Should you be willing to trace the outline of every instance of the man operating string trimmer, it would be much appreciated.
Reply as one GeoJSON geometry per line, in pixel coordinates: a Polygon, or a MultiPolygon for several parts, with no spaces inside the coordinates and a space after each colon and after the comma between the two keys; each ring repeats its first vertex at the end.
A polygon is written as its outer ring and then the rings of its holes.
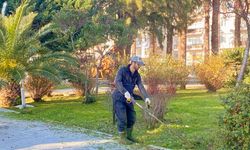
{"type": "Polygon", "coordinates": [[[120,68],[116,76],[115,81],[115,89],[112,94],[112,96],[114,107],[115,113],[117,118],[117,122],[118,130],[120,138],[120,143],[125,144],[132,144],[133,142],[137,142],[137,140],[132,136],[133,126],[135,122],[136,118],[136,114],[132,100],[133,98],[133,91],[135,87],[136,84],[144,97],[146,105],[150,105],[151,102],[147,93],[142,83],[141,77],[138,71],[141,66],[144,66],[144,63],[141,58],[137,56],[133,56],[130,60],[130,61],[129,65],[124,67],[120,68]]]}

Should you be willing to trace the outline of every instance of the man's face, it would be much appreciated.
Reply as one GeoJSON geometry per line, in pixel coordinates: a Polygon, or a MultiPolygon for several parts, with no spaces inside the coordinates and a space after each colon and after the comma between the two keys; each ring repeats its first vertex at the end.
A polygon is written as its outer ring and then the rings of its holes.
{"type": "Polygon", "coordinates": [[[133,62],[133,65],[134,69],[138,71],[141,66],[137,63],[135,62],[133,62]]]}

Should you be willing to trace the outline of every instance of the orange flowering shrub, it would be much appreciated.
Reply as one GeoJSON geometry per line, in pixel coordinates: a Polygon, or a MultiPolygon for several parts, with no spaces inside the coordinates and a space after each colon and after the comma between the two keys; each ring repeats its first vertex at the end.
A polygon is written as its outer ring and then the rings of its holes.
{"type": "Polygon", "coordinates": [[[225,59],[221,56],[210,56],[207,60],[206,62],[199,64],[195,67],[195,71],[197,76],[209,91],[214,92],[223,87],[223,86],[229,79],[231,73],[230,68],[230,67],[225,65],[225,59]]]}

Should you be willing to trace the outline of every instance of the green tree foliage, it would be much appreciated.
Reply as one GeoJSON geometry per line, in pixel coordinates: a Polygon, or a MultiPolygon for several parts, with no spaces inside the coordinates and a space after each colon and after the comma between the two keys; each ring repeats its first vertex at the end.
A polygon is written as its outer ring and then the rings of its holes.
{"type": "MultiPolygon", "coordinates": [[[[228,85],[231,87],[235,86],[236,82],[236,79],[239,73],[241,67],[244,54],[244,48],[240,48],[241,47],[237,48],[229,49],[224,49],[224,50],[223,54],[226,60],[225,64],[232,66],[231,70],[232,70],[233,73],[229,80],[228,85]]],[[[243,83],[248,84],[250,83],[250,66],[247,66],[245,72],[244,78],[243,79],[243,83]]],[[[249,60],[248,58],[248,62],[249,64],[249,60]]]]}
{"type": "Polygon", "coordinates": [[[29,10],[38,13],[37,17],[34,19],[32,28],[38,29],[40,28],[46,24],[52,21],[54,15],[55,16],[62,8],[66,8],[70,9],[71,8],[84,10],[82,9],[88,9],[91,7],[92,1],[90,0],[50,0],[31,0],[29,7],[29,10]]]}
{"type": "MultiPolygon", "coordinates": [[[[18,83],[28,75],[33,75],[46,77],[52,81],[60,82],[60,72],[66,70],[66,69],[76,65],[76,60],[67,53],[57,52],[53,53],[42,47],[38,39],[42,35],[50,31],[50,25],[47,25],[41,29],[37,32],[32,32],[31,27],[32,23],[34,19],[37,14],[32,12],[26,15],[24,15],[25,10],[28,4],[25,0],[17,9],[15,13],[7,17],[1,17],[0,20],[0,77],[1,83],[7,83],[11,82],[18,83]]],[[[8,95],[5,96],[8,97],[8,95]]]]}
{"type": "Polygon", "coordinates": [[[226,149],[237,149],[248,150],[250,147],[250,122],[249,117],[250,119],[250,89],[249,85],[241,85],[241,86],[233,90],[226,96],[222,98],[224,107],[225,108],[225,112],[222,117],[220,122],[221,126],[225,129],[225,140],[224,144],[226,149]]]}
{"type": "Polygon", "coordinates": [[[98,24],[98,22],[93,21],[91,16],[90,16],[89,12],[80,10],[67,9],[63,9],[54,17],[53,21],[58,30],[57,30],[56,34],[61,33],[62,38],[66,38],[68,42],[69,48],[70,46],[72,50],[85,50],[91,47],[104,42],[108,39],[107,38],[105,34],[105,29],[102,24],[98,24]]]}

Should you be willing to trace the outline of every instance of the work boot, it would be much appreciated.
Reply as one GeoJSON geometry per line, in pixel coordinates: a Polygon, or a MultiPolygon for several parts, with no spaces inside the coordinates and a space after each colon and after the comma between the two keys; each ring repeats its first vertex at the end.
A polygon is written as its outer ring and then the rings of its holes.
{"type": "Polygon", "coordinates": [[[137,143],[138,143],[138,140],[133,137],[132,134],[133,128],[127,128],[127,139],[132,142],[137,143]]]}
{"type": "Polygon", "coordinates": [[[120,136],[119,143],[122,144],[129,145],[134,143],[132,142],[126,138],[126,133],[124,132],[120,132],[119,135],[120,136]]]}

